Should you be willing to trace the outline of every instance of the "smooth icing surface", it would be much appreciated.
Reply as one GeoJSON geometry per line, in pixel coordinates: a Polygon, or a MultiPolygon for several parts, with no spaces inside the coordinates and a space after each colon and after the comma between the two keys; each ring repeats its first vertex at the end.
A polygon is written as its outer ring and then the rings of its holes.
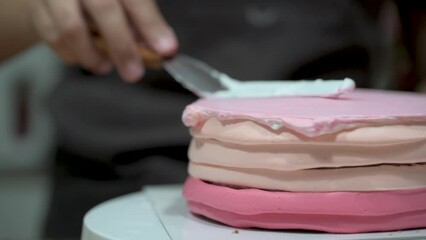
{"type": "Polygon", "coordinates": [[[185,183],[183,195],[188,201],[188,205],[191,211],[235,227],[257,227],[273,229],[305,229],[341,233],[346,233],[399,230],[404,229],[426,227],[426,188],[407,190],[376,192],[334,192],[326,193],[304,192],[300,193],[284,192],[274,192],[255,189],[242,189],[238,190],[206,183],[194,178],[189,178],[185,183]]]}
{"type": "Polygon", "coordinates": [[[203,123],[212,116],[222,120],[251,120],[274,129],[287,128],[306,136],[318,136],[363,126],[399,124],[402,122],[406,124],[424,124],[426,120],[426,95],[420,94],[371,90],[356,90],[355,92],[346,94],[341,98],[336,99],[322,98],[283,97],[279,98],[233,99],[201,99],[190,105],[184,110],[183,119],[186,126],[193,127],[203,123]]]}

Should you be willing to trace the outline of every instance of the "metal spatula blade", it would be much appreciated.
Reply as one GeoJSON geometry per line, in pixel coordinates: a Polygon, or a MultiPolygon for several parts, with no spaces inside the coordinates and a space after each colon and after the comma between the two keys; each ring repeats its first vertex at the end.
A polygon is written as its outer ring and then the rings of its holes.
{"type": "Polygon", "coordinates": [[[223,73],[220,72],[206,64],[201,61],[183,54],[178,54],[173,58],[169,60],[164,61],[163,65],[165,69],[175,80],[181,84],[186,88],[194,92],[198,95],[203,95],[206,93],[212,94],[218,91],[226,90],[227,88],[223,86],[220,80],[220,77],[223,73]]]}

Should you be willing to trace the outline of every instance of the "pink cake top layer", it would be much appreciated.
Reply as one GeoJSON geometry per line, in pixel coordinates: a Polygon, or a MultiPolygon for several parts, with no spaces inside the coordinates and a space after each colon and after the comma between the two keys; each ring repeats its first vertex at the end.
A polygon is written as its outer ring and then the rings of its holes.
{"type": "Polygon", "coordinates": [[[221,121],[232,120],[251,120],[276,130],[284,127],[295,131],[304,135],[312,137],[335,132],[346,129],[378,124],[426,124],[426,94],[421,94],[373,90],[359,90],[349,93],[337,99],[333,98],[323,98],[291,97],[251,99],[201,99],[186,107],[183,116],[183,121],[187,127],[193,127],[203,123],[208,119],[214,117],[221,121]]]}

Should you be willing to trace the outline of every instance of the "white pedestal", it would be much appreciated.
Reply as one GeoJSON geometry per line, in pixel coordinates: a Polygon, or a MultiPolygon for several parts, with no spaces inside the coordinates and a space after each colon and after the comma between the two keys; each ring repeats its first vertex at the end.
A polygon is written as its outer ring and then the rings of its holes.
{"type": "Polygon", "coordinates": [[[353,240],[358,239],[383,240],[392,239],[396,240],[407,239],[426,239],[426,229],[416,230],[362,234],[339,234],[317,233],[298,231],[273,231],[253,229],[237,229],[198,217],[194,216],[188,212],[185,201],[181,196],[181,185],[166,185],[146,187],[144,191],[131,194],[107,201],[95,207],[86,214],[84,221],[82,240],[197,240],[292,240],[296,239],[305,240],[353,240]]]}

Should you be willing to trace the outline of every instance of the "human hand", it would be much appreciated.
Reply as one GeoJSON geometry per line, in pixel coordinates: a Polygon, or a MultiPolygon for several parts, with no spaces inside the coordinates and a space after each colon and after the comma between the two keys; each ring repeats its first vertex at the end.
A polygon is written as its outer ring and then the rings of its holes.
{"type": "Polygon", "coordinates": [[[174,34],[162,16],[154,0],[69,0],[65,1],[53,0],[31,0],[31,17],[36,30],[42,39],[46,41],[58,54],[67,63],[80,65],[86,69],[98,74],[106,74],[115,66],[122,78],[129,82],[135,82],[143,76],[145,69],[139,54],[139,48],[144,45],[153,50],[163,57],[171,56],[177,51],[178,43],[174,34]],[[108,56],[104,55],[96,47],[95,38],[91,33],[91,25],[94,25],[98,34],[105,40],[108,56]]]}

